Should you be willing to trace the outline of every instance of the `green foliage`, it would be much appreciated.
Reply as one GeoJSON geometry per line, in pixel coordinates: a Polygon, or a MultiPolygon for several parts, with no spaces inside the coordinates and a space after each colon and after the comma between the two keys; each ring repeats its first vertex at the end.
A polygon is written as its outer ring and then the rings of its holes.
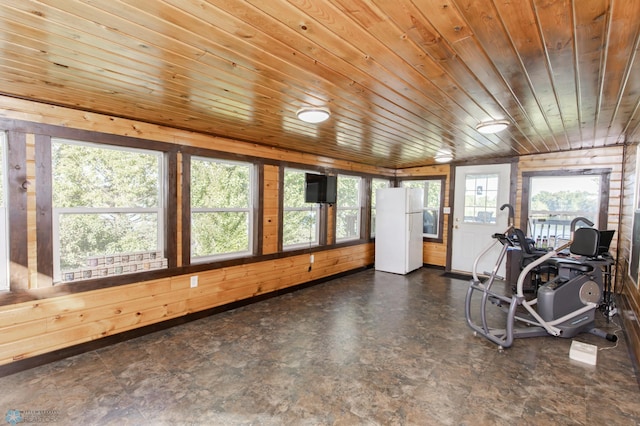
{"type": "Polygon", "coordinates": [[[246,252],[250,250],[249,234],[250,216],[248,209],[251,204],[251,165],[200,158],[193,158],[191,162],[191,202],[192,210],[191,237],[192,244],[191,253],[193,257],[200,257],[211,256],[229,253],[246,252]],[[238,209],[241,211],[227,211],[230,210],[238,209]]]}
{"type": "Polygon", "coordinates": [[[286,246],[298,244],[309,244],[315,242],[317,238],[317,233],[318,209],[315,204],[305,203],[304,197],[305,185],[305,172],[296,170],[285,170],[284,177],[284,190],[283,237],[283,245],[286,246]]]}
{"type": "Polygon", "coordinates": [[[309,207],[309,203],[305,203],[305,172],[292,170],[286,170],[284,174],[284,206],[291,208],[309,207]]]}
{"type": "Polygon", "coordinates": [[[162,163],[161,154],[69,143],[53,142],[52,147],[52,184],[54,209],[73,209],[59,214],[59,241],[60,265],[62,271],[79,268],[85,266],[86,258],[92,256],[158,250],[158,216],[156,212],[161,200],[160,188],[162,163]],[[151,209],[150,213],[129,213],[122,209],[151,209]],[[94,213],[91,209],[105,209],[94,213]]]}
{"type": "Polygon", "coordinates": [[[62,271],[76,269],[86,266],[86,258],[92,256],[157,250],[157,216],[153,214],[66,214],[60,216],[60,255],[62,271]]]}
{"type": "Polygon", "coordinates": [[[338,186],[337,200],[338,206],[336,217],[336,238],[339,239],[358,237],[360,229],[359,219],[360,199],[360,190],[361,178],[354,176],[339,175],[337,180],[338,186]]]}
{"type": "Polygon", "coordinates": [[[554,192],[543,191],[532,197],[531,202],[531,209],[537,211],[564,212],[581,212],[582,215],[585,212],[595,212],[598,205],[598,198],[597,194],[590,193],[586,191],[572,191],[566,190],[554,192]]]}
{"type": "Polygon", "coordinates": [[[360,186],[361,178],[354,176],[339,175],[337,181],[337,203],[339,207],[360,207],[360,186]]]}
{"type": "Polygon", "coordinates": [[[371,184],[372,191],[371,198],[371,202],[372,208],[375,207],[376,203],[376,196],[377,190],[383,188],[387,188],[390,186],[390,182],[388,180],[382,179],[377,179],[373,178],[371,184]]]}
{"type": "Polygon", "coordinates": [[[251,184],[251,166],[244,164],[224,162],[193,158],[191,165],[191,202],[192,208],[248,208],[250,204],[251,184]]]}
{"type": "Polygon", "coordinates": [[[314,242],[317,236],[317,231],[316,227],[317,221],[317,208],[312,208],[311,210],[295,211],[285,211],[283,215],[283,244],[284,246],[314,242]]]}
{"type": "Polygon", "coordinates": [[[161,160],[160,155],[117,149],[62,143],[53,143],[52,148],[52,165],[53,207],[58,208],[85,207],[98,208],[128,207],[151,208],[160,206],[160,182],[161,160]]]}
{"type": "Polygon", "coordinates": [[[227,253],[245,252],[249,250],[249,215],[245,212],[216,212],[212,213],[192,213],[192,230],[191,234],[192,242],[192,256],[197,257],[216,255],[227,253]]]}

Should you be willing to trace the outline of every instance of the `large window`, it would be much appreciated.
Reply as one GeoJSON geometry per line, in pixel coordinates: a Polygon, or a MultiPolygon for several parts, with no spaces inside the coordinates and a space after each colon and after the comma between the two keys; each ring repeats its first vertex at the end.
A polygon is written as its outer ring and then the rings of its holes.
{"type": "MultiPolygon", "coordinates": [[[[587,175],[551,175],[530,176],[528,182],[529,193],[528,202],[527,233],[544,245],[556,246],[570,239],[571,223],[574,219],[582,217],[592,222],[598,228],[600,221],[602,185],[603,176],[599,174],[589,174],[587,175]]],[[[581,221],[576,223],[576,226],[589,226],[581,221]]]]}
{"type": "Polygon", "coordinates": [[[203,261],[224,258],[244,256],[252,253],[254,166],[249,163],[226,161],[200,157],[192,157],[191,162],[191,261],[203,261]]]}
{"type": "Polygon", "coordinates": [[[336,241],[342,241],[360,238],[361,208],[362,199],[361,194],[362,178],[357,176],[343,175],[338,175],[337,182],[337,200],[336,223],[336,241]]]}
{"type": "Polygon", "coordinates": [[[311,203],[305,203],[305,171],[290,169],[285,169],[284,173],[283,198],[283,235],[282,240],[284,249],[291,249],[315,245],[319,245],[319,204],[311,203]]]}
{"type": "Polygon", "coordinates": [[[377,189],[386,188],[390,187],[390,182],[388,179],[384,179],[374,178],[371,184],[371,237],[375,237],[375,229],[376,223],[375,219],[376,215],[376,195],[377,189]]]}
{"type": "Polygon", "coordinates": [[[405,181],[402,182],[402,187],[419,188],[423,190],[423,237],[428,238],[441,238],[442,209],[443,197],[443,186],[444,178],[439,177],[430,179],[405,181]]]}
{"type": "Polygon", "coordinates": [[[159,152],[123,148],[59,139],[52,139],[52,178],[54,281],[73,281],[162,268],[167,266],[163,251],[164,243],[164,167],[163,154],[159,152]]]}
{"type": "Polygon", "coordinates": [[[8,264],[8,252],[7,248],[8,238],[7,215],[8,207],[6,189],[7,164],[6,133],[4,132],[0,132],[0,291],[9,290],[8,264]]]}

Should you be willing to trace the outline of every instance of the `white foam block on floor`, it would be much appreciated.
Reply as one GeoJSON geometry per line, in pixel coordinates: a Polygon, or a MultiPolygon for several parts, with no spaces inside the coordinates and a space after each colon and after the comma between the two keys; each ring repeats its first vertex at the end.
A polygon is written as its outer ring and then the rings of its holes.
{"type": "Polygon", "coordinates": [[[571,344],[570,351],[569,355],[571,359],[592,365],[596,365],[597,361],[597,354],[598,350],[597,346],[573,340],[571,344]]]}

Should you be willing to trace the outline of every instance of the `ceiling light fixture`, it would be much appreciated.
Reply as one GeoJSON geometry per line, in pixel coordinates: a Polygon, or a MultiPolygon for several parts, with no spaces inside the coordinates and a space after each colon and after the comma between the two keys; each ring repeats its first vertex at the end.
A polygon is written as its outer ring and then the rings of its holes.
{"type": "Polygon", "coordinates": [[[296,116],[302,121],[313,124],[322,122],[326,120],[330,117],[330,113],[327,108],[303,108],[297,111],[296,116]]]}
{"type": "Polygon", "coordinates": [[[476,130],[484,134],[491,134],[499,132],[508,128],[509,122],[505,120],[496,120],[494,121],[489,121],[480,123],[476,126],[476,130]]]}
{"type": "Polygon", "coordinates": [[[448,153],[438,153],[440,154],[436,154],[435,158],[434,158],[436,162],[441,163],[445,163],[449,162],[453,160],[453,158],[452,154],[448,153]]]}

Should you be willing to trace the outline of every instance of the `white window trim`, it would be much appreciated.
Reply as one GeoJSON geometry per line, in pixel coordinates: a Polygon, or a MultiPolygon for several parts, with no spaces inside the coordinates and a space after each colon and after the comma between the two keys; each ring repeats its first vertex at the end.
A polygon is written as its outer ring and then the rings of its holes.
{"type": "Polygon", "coordinates": [[[164,227],[165,219],[164,215],[166,200],[165,178],[166,172],[166,166],[163,152],[143,149],[125,147],[59,138],[51,138],[52,145],[57,143],[92,147],[102,149],[108,149],[158,156],[158,206],[150,208],[91,208],[87,207],[71,208],[56,208],[52,205],[52,211],[53,267],[53,282],[57,283],[62,281],[62,274],[60,266],[60,216],[64,214],[89,214],[112,213],[118,214],[127,213],[135,213],[156,214],[158,219],[157,222],[157,251],[164,252],[165,240],[164,227]]]}
{"type": "MultiPolygon", "coordinates": [[[[315,231],[313,237],[313,239],[307,242],[290,244],[283,244],[283,251],[320,246],[320,204],[313,204],[309,203],[309,206],[301,207],[287,207],[283,195],[283,220],[286,212],[298,211],[309,212],[315,212],[316,223],[315,224],[315,231]]],[[[284,173],[291,172],[306,174],[306,173],[319,174],[319,173],[313,171],[291,168],[285,168],[284,173]]]]}
{"type": "MultiPolygon", "coordinates": [[[[339,182],[338,185],[338,190],[336,208],[336,218],[341,211],[347,211],[352,210],[356,212],[356,217],[357,231],[355,236],[338,238],[337,235],[337,229],[336,231],[336,242],[340,242],[351,241],[360,239],[360,235],[362,231],[361,227],[362,215],[362,201],[363,179],[361,176],[349,175],[344,174],[342,175],[338,174],[337,179],[339,180],[341,176],[348,178],[354,178],[358,179],[358,197],[357,195],[358,205],[356,206],[340,206],[339,182]]],[[[337,228],[337,218],[336,220],[336,228],[337,228]]]]}
{"type": "MultiPolygon", "coordinates": [[[[233,208],[205,207],[197,208],[191,207],[191,213],[192,219],[194,213],[221,213],[230,212],[247,213],[248,223],[248,250],[200,256],[194,256],[191,252],[191,264],[195,264],[232,259],[250,256],[253,254],[253,241],[254,233],[253,229],[254,217],[254,195],[256,188],[256,177],[255,164],[247,162],[220,159],[211,157],[193,156],[191,160],[204,161],[212,163],[219,163],[246,166],[249,170],[249,183],[248,206],[245,208],[233,208]]],[[[192,228],[189,233],[192,235],[192,228]]]]}

